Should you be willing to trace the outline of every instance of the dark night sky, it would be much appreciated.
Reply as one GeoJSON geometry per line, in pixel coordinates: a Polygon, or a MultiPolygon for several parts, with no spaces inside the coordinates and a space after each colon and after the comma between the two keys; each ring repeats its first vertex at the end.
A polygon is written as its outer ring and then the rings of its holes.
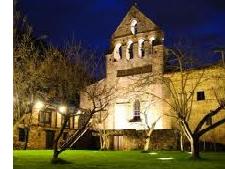
{"type": "MultiPolygon", "coordinates": [[[[63,45],[69,39],[80,40],[89,45],[98,49],[103,52],[108,46],[111,35],[124,17],[134,1],[130,0],[31,0],[21,0],[21,4],[23,12],[28,18],[29,22],[33,25],[35,33],[40,36],[44,34],[48,36],[47,40],[57,46],[63,45]]],[[[225,0],[140,0],[136,0],[139,8],[144,14],[155,22],[165,33],[165,44],[169,47],[171,46],[180,39],[191,41],[192,45],[203,55],[212,55],[212,48],[216,46],[225,47],[225,0]]]]}

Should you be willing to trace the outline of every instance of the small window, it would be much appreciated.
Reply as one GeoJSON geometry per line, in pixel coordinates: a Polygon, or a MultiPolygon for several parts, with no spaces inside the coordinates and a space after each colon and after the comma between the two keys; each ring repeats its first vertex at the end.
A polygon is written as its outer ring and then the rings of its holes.
{"type": "Polygon", "coordinates": [[[120,46],[118,51],[119,53],[120,59],[122,59],[122,46],[120,46]]]}
{"type": "Polygon", "coordinates": [[[39,116],[39,121],[40,123],[44,123],[45,119],[44,112],[42,111],[40,111],[39,116]]]}
{"type": "Polygon", "coordinates": [[[162,40],[161,39],[157,37],[157,38],[152,41],[152,46],[162,45],[160,44],[162,44],[162,40]]]}
{"type": "Polygon", "coordinates": [[[212,124],[212,117],[209,117],[206,121],[206,125],[211,126],[212,124]]]}
{"type": "Polygon", "coordinates": [[[136,122],[141,121],[140,114],[140,101],[139,100],[135,100],[134,104],[134,108],[133,117],[130,121],[131,122],[136,122]]]}
{"type": "Polygon", "coordinates": [[[138,53],[139,57],[142,57],[140,58],[144,57],[145,53],[144,52],[144,40],[142,39],[141,38],[138,42],[138,53]]]}
{"type": "Polygon", "coordinates": [[[132,40],[128,40],[127,45],[126,52],[126,56],[127,60],[133,59],[133,44],[132,40]]]}
{"type": "Polygon", "coordinates": [[[117,43],[114,49],[114,59],[117,61],[121,59],[122,59],[122,44],[121,43],[117,43]]]}
{"type": "Polygon", "coordinates": [[[197,101],[204,100],[205,100],[205,95],[204,91],[200,91],[202,92],[197,92],[197,101]]]}
{"type": "Polygon", "coordinates": [[[141,56],[142,58],[145,54],[144,48],[142,46],[141,51],[141,56]]]}
{"type": "Polygon", "coordinates": [[[129,48],[128,51],[129,49],[129,53],[130,59],[133,59],[133,43],[132,43],[129,48]]]}
{"type": "Polygon", "coordinates": [[[25,142],[26,136],[26,129],[22,128],[19,128],[19,141],[21,142],[25,142]]]}
{"type": "Polygon", "coordinates": [[[137,34],[137,20],[133,19],[131,22],[131,29],[130,27],[132,34],[135,34],[133,35],[137,34]]]}
{"type": "Polygon", "coordinates": [[[51,112],[43,112],[42,110],[39,114],[39,122],[45,124],[50,124],[51,122],[51,112]]]}
{"type": "Polygon", "coordinates": [[[45,115],[45,123],[50,123],[51,119],[51,112],[46,112],[45,115]]]}

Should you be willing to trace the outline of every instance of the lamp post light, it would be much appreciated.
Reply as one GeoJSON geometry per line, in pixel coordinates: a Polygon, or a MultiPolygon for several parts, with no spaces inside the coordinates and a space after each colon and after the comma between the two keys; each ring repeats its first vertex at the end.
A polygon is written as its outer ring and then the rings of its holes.
{"type": "Polygon", "coordinates": [[[37,101],[34,105],[35,108],[39,110],[40,110],[44,107],[44,103],[41,101],[37,101]]]}
{"type": "Polygon", "coordinates": [[[67,113],[67,107],[65,106],[60,106],[58,109],[61,114],[66,115],[67,113]]]}

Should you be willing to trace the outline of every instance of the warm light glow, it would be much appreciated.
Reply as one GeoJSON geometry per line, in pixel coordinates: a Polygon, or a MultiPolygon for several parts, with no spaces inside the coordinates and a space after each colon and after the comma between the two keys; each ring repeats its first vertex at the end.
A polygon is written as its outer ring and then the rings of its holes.
{"type": "Polygon", "coordinates": [[[159,154],[155,152],[152,152],[147,154],[154,155],[159,154]]]}
{"type": "Polygon", "coordinates": [[[127,118],[128,119],[126,115],[126,112],[129,112],[128,108],[126,104],[125,105],[121,104],[116,104],[115,111],[115,129],[127,129],[128,127],[128,122],[127,118]]]}
{"type": "Polygon", "coordinates": [[[59,112],[63,114],[65,114],[67,110],[67,107],[65,106],[60,106],[59,108],[59,112]]]}
{"type": "Polygon", "coordinates": [[[170,160],[175,159],[170,157],[168,158],[158,158],[156,159],[163,160],[170,160]]]}
{"type": "Polygon", "coordinates": [[[42,109],[44,107],[44,103],[42,101],[38,101],[36,102],[34,107],[37,109],[42,109]]]}
{"type": "Polygon", "coordinates": [[[78,115],[83,114],[81,110],[78,110],[77,113],[78,115]]]}

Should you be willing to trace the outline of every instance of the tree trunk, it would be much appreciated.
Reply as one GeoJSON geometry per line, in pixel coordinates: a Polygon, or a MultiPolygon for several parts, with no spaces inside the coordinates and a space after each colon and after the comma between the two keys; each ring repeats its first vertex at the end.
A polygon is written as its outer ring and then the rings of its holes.
{"type": "Polygon", "coordinates": [[[56,163],[58,159],[58,155],[62,152],[60,151],[58,151],[58,144],[59,140],[61,137],[66,126],[67,122],[69,119],[69,117],[65,115],[64,117],[64,121],[62,126],[58,135],[54,141],[53,149],[55,150],[53,150],[54,152],[53,151],[52,163],[56,163]]]}
{"type": "Polygon", "coordinates": [[[199,150],[200,152],[199,147],[199,137],[196,136],[194,137],[193,138],[190,143],[191,143],[191,147],[192,157],[194,159],[200,159],[200,157],[199,150]]]}
{"type": "Polygon", "coordinates": [[[150,138],[153,131],[153,129],[149,129],[147,135],[146,141],[144,146],[144,150],[145,152],[149,151],[151,141],[150,138]]]}
{"type": "Polygon", "coordinates": [[[101,130],[100,140],[101,144],[101,150],[106,150],[107,149],[106,146],[106,140],[107,136],[106,138],[106,132],[104,128],[102,132],[101,130]]]}
{"type": "Polygon", "coordinates": [[[103,148],[102,146],[103,150],[107,150],[106,144],[107,138],[105,131],[104,130],[103,139],[103,148]]]}
{"type": "Polygon", "coordinates": [[[100,140],[101,142],[101,150],[107,150],[106,141],[107,137],[106,134],[105,123],[103,123],[103,130],[101,130],[100,140]]]}
{"type": "Polygon", "coordinates": [[[54,146],[54,151],[52,159],[52,163],[57,163],[59,154],[59,150],[58,152],[57,147],[54,146]]]}
{"type": "Polygon", "coordinates": [[[182,151],[184,151],[183,142],[184,142],[183,138],[183,134],[181,132],[180,137],[180,151],[184,152],[182,151]]]}
{"type": "Polygon", "coordinates": [[[100,150],[104,150],[103,149],[104,144],[103,146],[104,143],[103,138],[103,134],[101,130],[99,130],[100,140],[100,150]]]}

